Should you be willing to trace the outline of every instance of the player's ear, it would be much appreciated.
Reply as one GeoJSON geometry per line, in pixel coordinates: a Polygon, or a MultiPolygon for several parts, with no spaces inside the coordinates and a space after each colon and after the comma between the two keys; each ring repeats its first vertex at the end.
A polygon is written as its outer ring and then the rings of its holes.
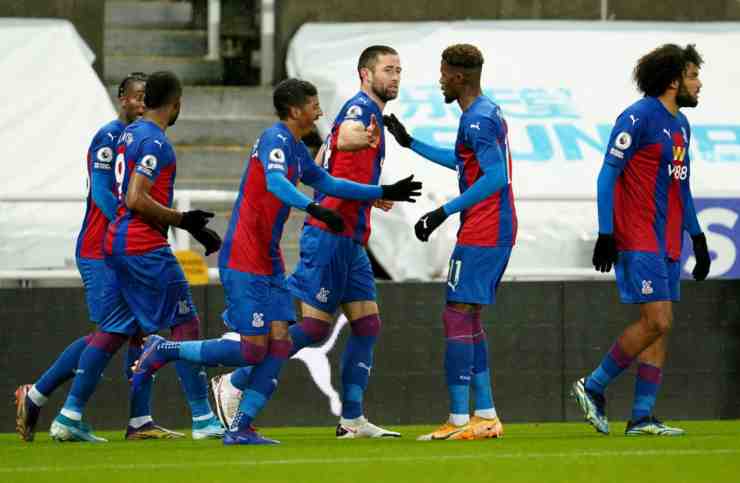
{"type": "Polygon", "coordinates": [[[669,84],[669,88],[678,90],[680,83],[680,79],[675,79],[669,84]]]}

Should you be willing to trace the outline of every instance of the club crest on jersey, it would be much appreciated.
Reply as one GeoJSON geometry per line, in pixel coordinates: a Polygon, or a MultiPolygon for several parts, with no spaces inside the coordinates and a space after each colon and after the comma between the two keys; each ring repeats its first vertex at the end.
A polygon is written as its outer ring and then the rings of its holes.
{"type": "Polygon", "coordinates": [[[642,280],[642,284],[641,293],[644,295],[649,295],[653,294],[652,281],[650,280],[642,280]]]}
{"type": "Polygon", "coordinates": [[[124,141],[126,145],[129,145],[133,142],[134,138],[133,134],[131,132],[127,132],[123,134],[123,141],[124,141]]]}
{"type": "Polygon", "coordinates": [[[631,146],[632,140],[631,136],[628,132],[624,131],[617,135],[614,143],[615,147],[621,150],[626,150],[631,146]]]}
{"type": "Polygon", "coordinates": [[[264,314],[255,312],[253,315],[252,322],[252,326],[256,328],[260,328],[264,326],[264,314]]]}
{"type": "Polygon", "coordinates": [[[316,299],[321,303],[327,303],[330,292],[329,290],[323,287],[322,287],[316,295],[316,299]]]}
{"type": "Polygon", "coordinates": [[[346,113],[346,118],[349,119],[355,119],[361,117],[363,112],[361,107],[356,105],[352,105],[354,106],[349,107],[346,113]]]}
{"type": "Polygon", "coordinates": [[[97,160],[104,163],[110,163],[113,158],[113,150],[109,147],[102,147],[97,151],[96,156],[97,160]]]}

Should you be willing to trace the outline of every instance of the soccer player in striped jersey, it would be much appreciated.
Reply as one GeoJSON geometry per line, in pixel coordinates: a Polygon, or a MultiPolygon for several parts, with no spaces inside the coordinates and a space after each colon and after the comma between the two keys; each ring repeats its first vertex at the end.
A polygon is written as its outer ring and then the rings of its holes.
{"type": "Polygon", "coordinates": [[[588,422],[600,433],[609,434],[604,393],[608,385],[636,360],[638,366],[632,414],[625,431],[627,435],[681,435],[682,429],[668,426],[655,417],[653,412],[667,353],[667,338],[673,322],[672,303],[680,300],[680,258],[684,229],[691,235],[696,262],[692,277],[703,281],[709,273],[710,261],[706,240],[698,221],[690,188],[690,164],[689,149],[691,130],[687,119],[680,108],[697,106],[701,82],[698,75],[703,60],[692,44],[682,47],[667,43],[639,59],[633,73],[638,89],[645,95],[621,113],[614,126],[597,183],[597,194],[599,234],[593,254],[593,263],[597,271],[608,272],[614,264],[618,289],[622,303],[639,305],[640,318],[625,328],[594,372],[572,384],[573,393],[588,422]]]}
{"type": "MultiPolygon", "coordinates": [[[[115,192],[114,160],[116,144],[124,128],[143,114],[146,76],[141,72],[129,74],[118,86],[119,113],[118,118],[106,124],[95,134],[88,150],[86,162],[88,191],[86,203],[86,210],[76,247],[76,260],[83,282],[90,320],[96,323],[102,319],[101,294],[106,268],[103,258],[102,241],[109,222],[114,219],[118,202],[115,192]]],[[[65,349],[56,360],[33,385],[27,383],[16,390],[16,408],[17,430],[23,441],[32,441],[40,411],[56,388],[74,376],[81,353],[93,339],[93,333],[76,340],[65,349]]],[[[126,439],[164,439],[184,436],[161,427],[152,422],[149,394],[141,392],[132,396],[130,407],[130,419],[126,434],[126,439]]],[[[131,377],[131,367],[141,354],[142,338],[138,334],[129,340],[129,347],[124,368],[127,379],[131,377]]]]}
{"type": "Polygon", "coordinates": [[[427,159],[457,172],[461,195],[421,217],[415,226],[416,237],[423,241],[452,214],[460,213],[461,224],[457,237],[457,244],[450,258],[446,297],[447,303],[442,317],[446,340],[445,366],[450,405],[449,419],[435,431],[421,436],[419,440],[447,440],[496,438],[504,433],[494,405],[489,371],[487,339],[481,320],[481,307],[494,303],[496,291],[507,265],[516,238],[517,222],[511,183],[511,159],[507,135],[507,125],[498,106],[481,92],[480,80],[484,58],[477,47],[467,44],[455,44],[442,52],[440,84],[446,103],[457,102],[462,111],[454,150],[431,146],[411,137],[395,115],[386,116],[385,125],[400,145],[411,149],[427,159]],[[474,393],[474,416],[469,415],[470,386],[474,393]]]}
{"type": "Polygon", "coordinates": [[[224,320],[228,327],[239,334],[238,340],[224,338],[192,342],[173,343],[156,336],[149,337],[134,374],[134,386],[148,378],[163,365],[174,360],[186,360],[211,366],[218,365],[240,367],[230,377],[231,384],[242,392],[239,408],[223,440],[226,445],[279,443],[255,432],[251,424],[276,389],[281,368],[290,355],[293,344],[288,326],[295,318],[292,296],[287,285],[283,260],[279,245],[285,223],[292,208],[297,208],[324,223],[332,232],[343,233],[346,227],[344,218],[336,211],[311,200],[294,187],[299,180],[333,197],[370,201],[380,199],[399,201],[411,201],[420,194],[421,183],[413,181],[412,176],[390,185],[363,184],[336,178],[315,163],[301,139],[311,131],[321,112],[316,88],[308,82],[297,79],[287,79],[274,88],[273,101],[280,121],[264,131],[255,144],[244,174],[219,259],[220,277],[225,289],[226,301],[224,320]]]}
{"type": "MultiPolygon", "coordinates": [[[[154,72],[147,80],[144,99],[146,110],[142,118],[126,127],[117,142],[114,170],[118,203],[116,217],[109,225],[103,240],[103,251],[107,268],[100,293],[101,316],[91,341],[79,356],[78,368],[68,396],[61,411],[52,424],[50,432],[53,439],[64,441],[80,441],[99,442],[105,440],[94,435],[82,419],[84,409],[110,359],[128,338],[140,332],[147,334],[170,328],[175,339],[184,340],[199,337],[199,321],[184,274],[167,242],[166,231],[172,225],[191,232],[195,238],[206,245],[206,253],[217,250],[220,245],[220,237],[204,228],[212,214],[196,210],[181,213],[171,208],[175,176],[175,153],[165,134],[165,130],[175,123],[180,110],[182,89],[179,79],[171,72],[154,72]]],[[[207,397],[206,379],[202,367],[182,362],[176,367],[193,415],[193,438],[222,437],[224,429],[212,412],[207,397]]],[[[131,385],[134,395],[149,387],[131,385]]],[[[152,418],[144,418],[138,422],[146,425],[152,418]]]]}

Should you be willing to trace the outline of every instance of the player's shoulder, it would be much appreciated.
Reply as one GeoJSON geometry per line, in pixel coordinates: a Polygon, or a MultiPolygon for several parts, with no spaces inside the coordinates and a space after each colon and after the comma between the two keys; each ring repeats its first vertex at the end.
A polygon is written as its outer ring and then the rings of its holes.
{"type": "Polygon", "coordinates": [[[342,120],[359,120],[379,110],[374,101],[363,91],[360,91],[348,100],[347,100],[340,111],[339,115],[342,120]]]}
{"type": "Polygon", "coordinates": [[[276,123],[264,130],[259,139],[260,146],[265,146],[278,147],[284,149],[290,149],[292,135],[281,121],[276,123]]]}
{"type": "Polygon", "coordinates": [[[619,118],[628,118],[632,119],[639,118],[646,120],[654,117],[655,113],[661,108],[660,103],[656,98],[646,96],[631,104],[620,113],[619,118]]]}
{"type": "Polygon", "coordinates": [[[474,102],[461,116],[461,122],[464,123],[464,127],[472,129],[479,129],[484,126],[497,127],[502,123],[503,119],[502,112],[499,106],[492,100],[486,96],[480,95],[474,102]]]}
{"type": "Polygon", "coordinates": [[[99,143],[115,144],[126,126],[118,119],[115,119],[103,125],[97,132],[93,138],[99,143]]]}

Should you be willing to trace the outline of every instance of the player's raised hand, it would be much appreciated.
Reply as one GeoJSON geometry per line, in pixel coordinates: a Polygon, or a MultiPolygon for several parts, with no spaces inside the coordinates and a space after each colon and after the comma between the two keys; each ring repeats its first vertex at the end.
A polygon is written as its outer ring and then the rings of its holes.
{"type": "Polygon", "coordinates": [[[306,207],[306,212],[315,218],[323,222],[333,231],[339,233],[344,231],[344,223],[342,217],[336,212],[330,209],[325,208],[317,203],[313,202],[306,207]]]}
{"type": "Polygon", "coordinates": [[[381,185],[383,192],[382,198],[387,200],[398,201],[415,202],[414,198],[420,196],[421,193],[422,183],[418,181],[413,181],[414,174],[391,185],[381,185]]]}
{"type": "Polygon", "coordinates": [[[604,273],[610,272],[612,265],[616,264],[618,255],[617,251],[615,237],[611,234],[604,234],[600,233],[594,248],[592,260],[595,270],[604,273]]]}
{"type": "Polygon", "coordinates": [[[204,246],[205,250],[205,255],[209,255],[219,250],[221,246],[222,242],[220,237],[217,232],[206,227],[205,227],[200,230],[196,232],[192,233],[192,236],[200,243],[204,246]]]}
{"type": "Polygon", "coordinates": [[[420,218],[415,225],[414,228],[416,236],[420,241],[426,242],[433,231],[441,225],[446,219],[448,215],[447,215],[442,206],[437,209],[427,213],[420,218]]]}
{"type": "Polygon", "coordinates": [[[193,210],[182,213],[182,218],[178,226],[178,227],[191,233],[192,234],[203,229],[214,216],[214,213],[201,210],[193,210]]]}
{"type": "Polygon", "coordinates": [[[372,114],[371,116],[369,125],[366,127],[366,131],[368,138],[368,144],[370,148],[375,148],[379,145],[381,135],[380,130],[375,114],[372,114]]]}
{"type": "Polygon", "coordinates": [[[397,118],[394,113],[392,114],[383,116],[384,125],[402,147],[408,148],[413,140],[402,123],[397,118]]]}
{"type": "Polygon", "coordinates": [[[693,246],[694,254],[696,260],[696,264],[692,272],[693,278],[698,281],[702,281],[705,280],[709,273],[711,264],[711,260],[709,254],[705,234],[701,233],[691,237],[693,246]]]}

